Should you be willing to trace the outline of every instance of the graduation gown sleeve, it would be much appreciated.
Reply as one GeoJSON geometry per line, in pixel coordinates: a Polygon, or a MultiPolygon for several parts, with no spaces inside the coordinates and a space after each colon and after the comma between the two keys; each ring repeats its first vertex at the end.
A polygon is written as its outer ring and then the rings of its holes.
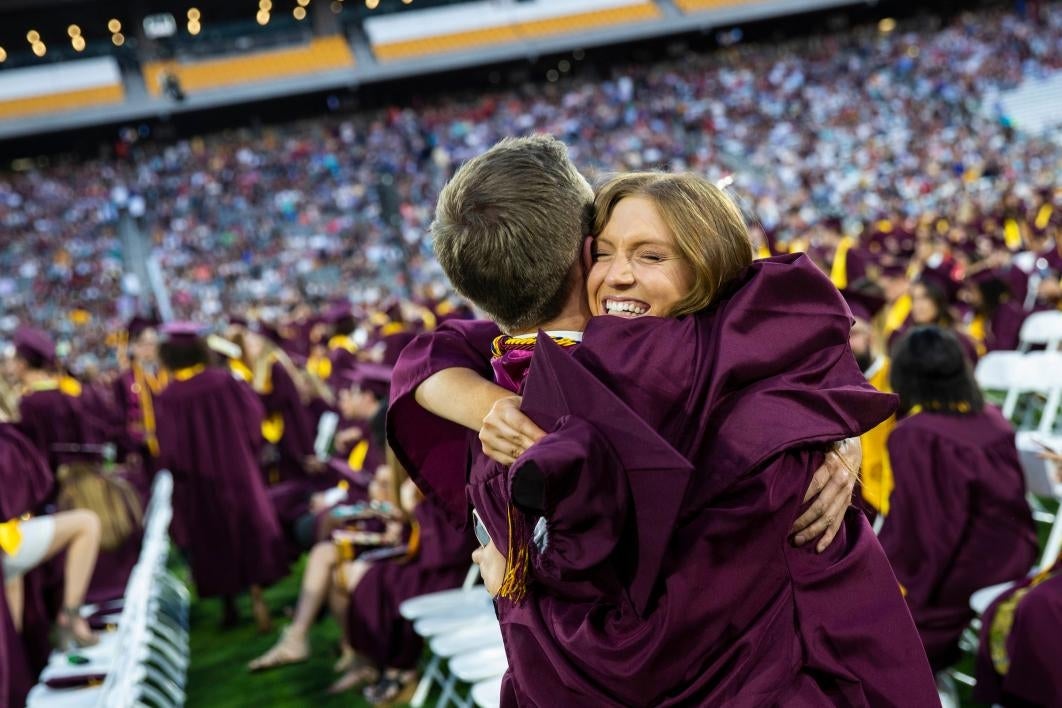
{"type": "Polygon", "coordinates": [[[392,377],[387,424],[387,440],[400,461],[425,495],[432,499],[450,522],[458,527],[464,528],[468,517],[468,506],[465,493],[470,444],[476,438],[471,431],[426,411],[415,400],[416,389],[429,377],[447,368],[470,368],[489,380],[494,379],[490,361],[490,344],[501,333],[495,324],[484,321],[453,321],[445,323],[432,332],[419,335],[404,349],[396,364],[392,377]]]}

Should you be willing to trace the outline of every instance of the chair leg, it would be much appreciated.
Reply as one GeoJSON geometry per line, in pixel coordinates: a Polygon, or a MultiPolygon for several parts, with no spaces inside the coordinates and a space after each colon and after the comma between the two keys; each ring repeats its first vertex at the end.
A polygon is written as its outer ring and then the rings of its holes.
{"type": "Polygon", "coordinates": [[[422,708],[426,702],[432,686],[436,679],[440,677],[439,669],[441,658],[433,655],[430,660],[424,672],[410,703],[413,708],[422,708]]]}

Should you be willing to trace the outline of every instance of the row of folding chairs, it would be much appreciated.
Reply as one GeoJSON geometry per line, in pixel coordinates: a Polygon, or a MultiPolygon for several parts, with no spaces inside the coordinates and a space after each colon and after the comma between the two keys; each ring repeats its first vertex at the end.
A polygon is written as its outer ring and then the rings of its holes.
{"type": "Polygon", "coordinates": [[[429,594],[408,600],[400,606],[401,615],[413,624],[415,631],[424,638],[430,649],[431,657],[411,702],[413,708],[424,707],[436,687],[439,692],[434,704],[439,708],[452,705],[462,708],[495,708],[499,705],[502,676],[508,667],[498,622],[491,598],[483,586],[475,584],[479,577],[478,566],[472,566],[461,588],[429,594]]]}
{"type": "Polygon", "coordinates": [[[120,708],[145,706],[171,708],[184,705],[189,653],[189,614],[190,596],[186,587],[166,569],[169,547],[168,529],[173,514],[172,503],[173,479],[169,471],[162,471],[156,476],[144,518],[144,537],[138,562],[132,571],[122,601],[99,607],[86,608],[86,614],[98,614],[114,630],[102,633],[100,644],[70,653],[55,652],[41,675],[41,681],[30,693],[26,704],[31,708],[120,708]],[[85,678],[93,679],[76,688],[58,688],[85,678]],[[78,656],[77,663],[71,661],[72,656],[78,656]]]}

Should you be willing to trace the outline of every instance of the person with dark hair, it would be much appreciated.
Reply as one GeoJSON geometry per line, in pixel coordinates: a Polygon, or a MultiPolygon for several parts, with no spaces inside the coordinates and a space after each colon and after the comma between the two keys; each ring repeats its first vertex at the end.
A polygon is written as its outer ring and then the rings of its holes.
{"type": "Polygon", "coordinates": [[[157,400],[159,465],[174,474],[174,533],[187,552],[199,597],[224,597],[225,624],[236,622],[235,595],[250,587],[255,618],[260,630],[267,632],[271,619],[260,588],[282,578],[288,572],[283,557],[283,537],[258,467],[264,409],[251,387],[221,368],[208,368],[209,353],[196,325],[175,323],[164,326],[159,355],[172,380],[157,400]]]}
{"type": "Polygon", "coordinates": [[[976,345],[970,338],[956,329],[956,321],[953,309],[953,303],[959,292],[960,284],[943,268],[936,269],[926,268],[910,287],[910,298],[911,304],[910,315],[904,326],[891,335],[889,345],[893,346],[911,327],[933,325],[950,330],[954,333],[965,355],[972,364],[976,364],[979,357],[976,345]]]}
{"type": "Polygon", "coordinates": [[[963,293],[967,302],[973,309],[973,315],[966,328],[966,333],[974,342],[979,354],[1000,350],[1014,350],[1018,348],[1021,328],[1027,314],[1019,303],[1013,301],[1011,289],[1000,272],[992,269],[985,269],[967,278],[963,293]]]}
{"type": "Polygon", "coordinates": [[[1037,547],[1032,517],[1025,495],[1024,477],[1011,426],[995,407],[985,404],[959,341],[954,332],[934,326],[912,328],[897,344],[892,357],[891,387],[899,396],[902,419],[889,437],[887,447],[895,484],[880,540],[900,582],[934,670],[941,671],[959,658],[958,639],[973,617],[969,597],[979,588],[1022,578],[1033,564],[1037,547]]]}

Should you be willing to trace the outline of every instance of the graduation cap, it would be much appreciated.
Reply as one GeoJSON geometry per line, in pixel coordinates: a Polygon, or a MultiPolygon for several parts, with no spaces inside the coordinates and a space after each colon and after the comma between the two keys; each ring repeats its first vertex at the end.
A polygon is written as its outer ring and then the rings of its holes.
{"type": "Polygon", "coordinates": [[[148,329],[158,328],[159,323],[155,317],[136,315],[126,324],[126,330],[130,340],[135,340],[145,331],[148,329]]]}
{"type": "Polygon", "coordinates": [[[330,306],[325,312],[323,318],[324,322],[331,324],[335,324],[345,319],[354,317],[353,309],[349,302],[339,302],[330,306]]]}
{"type": "Polygon", "coordinates": [[[359,362],[354,368],[341,374],[341,380],[349,385],[355,385],[364,390],[370,391],[379,398],[386,400],[388,396],[392,374],[392,367],[368,362],[359,362]]]}
{"type": "Polygon", "coordinates": [[[56,360],[56,346],[54,340],[43,330],[27,326],[19,326],[14,335],[14,342],[16,355],[27,360],[39,359],[46,365],[53,365],[56,360]]]}
{"type": "Polygon", "coordinates": [[[947,302],[955,302],[961,284],[950,275],[949,270],[950,263],[947,263],[937,268],[928,267],[924,268],[916,281],[920,283],[936,289],[942,293],[947,302]]]}
{"type": "MultiPolygon", "coordinates": [[[[693,469],[689,461],[677,451],[619,398],[549,337],[540,333],[523,395],[522,410],[544,430],[553,430],[561,417],[573,415],[591,423],[613,449],[622,466],[616,473],[615,484],[627,484],[630,493],[636,548],[628,555],[633,561],[627,585],[631,600],[640,614],[647,608],[693,469]]],[[[511,467],[513,499],[518,505],[533,506],[550,496],[550,489],[565,489],[572,482],[563,478],[571,469],[548,471],[539,469],[532,448],[511,467]],[[539,499],[522,499],[517,495],[521,487],[540,490],[539,499]],[[519,478],[526,474],[541,478],[541,484],[521,484],[519,478]]]]}
{"type": "Polygon", "coordinates": [[[166,343],[178,345],[193,345],[202,337],[205,331],[205,327],[197,323],[188,321],[177,321],[163,324],[160,329],[161,340],[166,343]]]}
{"type": "Polygon", "coordinates": [[[858,289],[843,289],[841,293],[853,315],[857,318],[869,323],[885,305],[885,299],[879,295],[858,289]]]}

